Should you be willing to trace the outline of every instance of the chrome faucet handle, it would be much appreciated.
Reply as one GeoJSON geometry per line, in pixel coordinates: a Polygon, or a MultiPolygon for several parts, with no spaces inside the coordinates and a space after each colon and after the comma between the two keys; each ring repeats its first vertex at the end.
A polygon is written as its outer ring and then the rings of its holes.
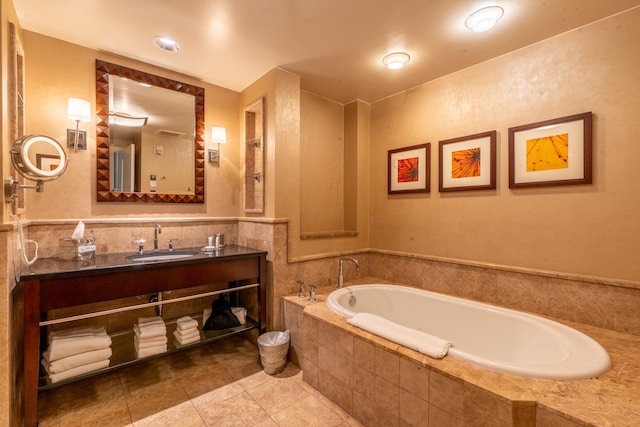
{"type": "Polygon", "coordinates": [[[305,284],[303,281],[299,281],[299,279],[297,282],[300,286],[299,298],[303,298],[302,299],[306,298],[305,289],[305,284]]]}
{"type": "Polygon", "coordinates": [[[180,239],[174,238],[169,238],[168,241],[168,250],[169,252],[173,252],[174,248],[173,243],[180,239]]]}
{"type": "Polygon", "coordinates": [[[146,240],[144,239],[135,239],[137,240],[132,240],[132,243],[135,243],[139,245],[138,248],[138,252],[141,256],[144,252],[144,243],[146,243],[146,240]]]}
{"type": "Polygon", "coordinates": [[[310,295],[309,300],[310,302],[314,302],[316,301],[315,296],[315,294],[317,287],[316,285],[310,285],[310,295]]]}

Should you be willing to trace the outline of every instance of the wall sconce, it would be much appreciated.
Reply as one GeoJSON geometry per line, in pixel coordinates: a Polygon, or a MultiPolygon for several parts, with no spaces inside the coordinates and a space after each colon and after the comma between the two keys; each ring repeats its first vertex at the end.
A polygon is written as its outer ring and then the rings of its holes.
{"type": "Polygon", "coordinates": [[[67,129],[67,147],[73,147],[75,153],[79,147],[80,148],[86,150],[87,148],[87,142],[86,131],[79,131],[79,122],[90,122],[91,109],[89,101],[76,98],[68,98],[68,118],[77,122],[75,131],[72,129],[67,129]]]}
{"type": "Polygon", "coordinates": [[[211,127],[211,145],[217,144],[217,149],[212,148],[208,150],[208,161],[210,164],[219,165],[220,163],[220,144],[226,144],[226,129],[222,127],[211,127]]]}

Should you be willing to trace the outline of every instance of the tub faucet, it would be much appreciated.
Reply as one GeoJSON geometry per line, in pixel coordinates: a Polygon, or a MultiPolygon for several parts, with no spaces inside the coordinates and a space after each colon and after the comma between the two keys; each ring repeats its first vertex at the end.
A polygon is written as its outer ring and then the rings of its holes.
{"type": "Polygon", "coordinates": [[[161,225],[159,224],[155,224],[154,233],[154,246],[153,250],[154,252],[158,252],[159,248],[158,241],[158,234],[161,234],[161,225]]]}
{"type": "Polygon", "coordinates": [[[351,261],[355,264],[356,268],[356,271],[359,271],[360,267],[359,262],[357,259],[349,257],[341,257],[339,263],[339,271],[338,284],[338,288],[343,288],[344,277],[343,274],[343,262],[346,260],[351,261]]]}

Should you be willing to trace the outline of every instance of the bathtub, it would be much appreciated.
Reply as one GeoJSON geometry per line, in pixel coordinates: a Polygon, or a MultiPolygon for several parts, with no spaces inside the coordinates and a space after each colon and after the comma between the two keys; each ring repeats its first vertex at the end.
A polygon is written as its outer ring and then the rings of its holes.
{"type": "Polygon", "coordinates": [[[399,324],[452,342],[454,346],[449,350],[448,355],[492,370],[534,378],[557,380],[576,380],[596,377],[608,372],[612,362],[605,349],[590,337],[570,327],[545,318],[513,310],[409,287],[396,285],[368,284],[351,286],[333,291],[327,298],[327,305],[334,311],[348,318],[359,312],[372,313],[399,324]]]}

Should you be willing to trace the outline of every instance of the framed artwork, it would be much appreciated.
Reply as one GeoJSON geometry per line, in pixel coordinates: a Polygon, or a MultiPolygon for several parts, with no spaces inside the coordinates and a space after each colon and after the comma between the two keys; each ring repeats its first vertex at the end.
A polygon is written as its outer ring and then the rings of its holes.
{"type": "Polygon", "coordinates": [[[592,112],[587,112],[574,115],[516,127],[509,129],[509,188],[519,188],[560,185],[592,184],[592,112]]]}
{"type": "Polygon", "coordinates": [[[430,143],[401,148],[388,151],[388,194],[426,192],[430,191],[430,143]]]}
{"type": "Polygon", "coordinates": [[[492,189],[496,189],[496,130],[447,140],[439,141],[439,192],[492,189]]]}
{"type": "Polygon", "coordinates": [[[55,155],[36,154],[36,167],[41,170],[46,171],[50,171],[55,170],[59,166],[60,162],[60,157],[55,155]]]}

